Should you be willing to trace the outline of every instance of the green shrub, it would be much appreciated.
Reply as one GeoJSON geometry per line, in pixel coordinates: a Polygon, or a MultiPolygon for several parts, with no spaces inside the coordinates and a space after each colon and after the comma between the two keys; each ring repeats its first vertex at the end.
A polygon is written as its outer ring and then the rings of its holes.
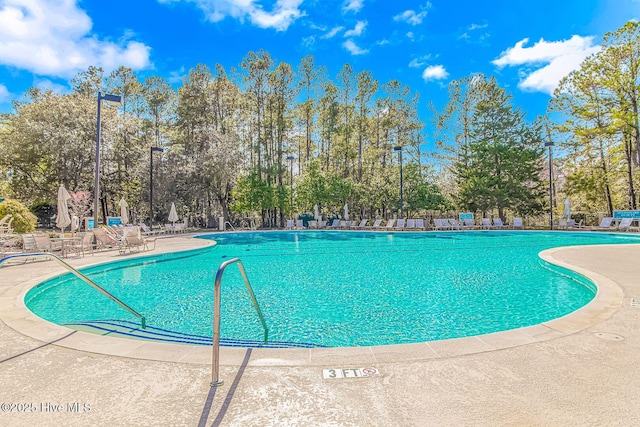
{"type": "Polygon", "coordinates": [[[18,201],[7,199],[0,203],[0,218],[4,217],[7,213],[13,215],[13,221],[11,222],[11,226],[16,233],[27,233],[35,230],[37,220],[36,216],[29,211],[28,208],[18,201]]]}

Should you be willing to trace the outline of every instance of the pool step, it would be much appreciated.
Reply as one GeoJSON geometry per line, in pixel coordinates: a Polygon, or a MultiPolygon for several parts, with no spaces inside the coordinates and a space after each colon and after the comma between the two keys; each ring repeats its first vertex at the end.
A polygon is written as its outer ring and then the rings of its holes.
{"type": "MultiPolygon", "coordinates": [[[[148,326],[144,329],[140,329],[139,323],[122,320],[110,319],[108,320],[98,320],[68,323],[62,325],[75,330],[107,336],[116,336],[126,338],[138,339],[154,341],[196,345],[211,345],[212,337],[189,334],[148,326]]],[[[266,343],[258,340],[240,340],[225,338],[220,338],[220,346],[251,348],[306,348],[323,347],[310,343],[306,343],[275,341],[270,341],[266,343]]]]}

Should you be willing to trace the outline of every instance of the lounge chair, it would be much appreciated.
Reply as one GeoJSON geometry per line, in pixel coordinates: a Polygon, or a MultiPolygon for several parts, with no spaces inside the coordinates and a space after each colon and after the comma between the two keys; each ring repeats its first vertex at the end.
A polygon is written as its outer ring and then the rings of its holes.
{"type": "Polygon", "coordinates": [[[485,229],[491,229],[493,226],[490,218],[482,218],[482,228],[485,229]]]}
{"type": "Polygon", "coordinates": [[[120,246],[119,245],[119,250],[120,254],[126,253],[127,248],[131,253],[131,249],[134,248],[138,251],[142,249],[149,250],[149,243],[153,243],[153,249],[155,249],[155,243],[157,238],[144,238],[141,234],[139,229],[130,229],[126,231],[120,246]]]}
{"type": "Polygon", "coordinates": [[[309,221],[308,222],[308,228],[311,229],[318,229],[318,224],[317,220],[311,220],[309,221]]]}
{"type": "Polygon", "coordinates": [[[505,228],[501,218],[496,217],[496,218],[493,219],[493,227],[499,229],[505,228]]]}
{"type": "Polygon", "coordinates": [[[395,220],[396,219],[389,219],[387,223],[384,228],[390,230],[394,228],[395,220]]]}
{"type": "Polygon", "coordinates": [[[407,219],[406,225],[406,229],[412,230],[415,229],[415,219],[407,219]]]}
{"type": "Polygon", "coordinates": [[[326,221],[322,220],[318,220],[317,223],[317,227],[318,229],[322,229],[326,227],[326,221]]]}
{"type": "Polygon", "coordinates": [[[330,224],[330,228],[336,229],[340,228],[341,223],[339,219],[334,219],[331,225],[330,224]]]}
{"type": "Polygon", "coordinates": [[[632,218],[623,218],[620,222],[615,228],[619,231],[629,231],[632,223],[635,220],[632,218]]]}
{"type": "Polygon", "coordinates": [[[523,223],[522,218],[516,217],[517,218],[513,218],[512,228],[517,229],[515,228],[523,229],[523,223]]]}
{"type": "Polygon", "coordinates": [[[116,237],[107,232],[103,227],[93,228],[92,231],[95,236],[96,240],[96,249],[119,248],[122,244],[122,239],[116,237]]]}
{"type": "Polygon", "coordinates": [[[468,229],[474,229],[477,227],[472,219],[464,219],[463,222],[463,228],[468,229]]]}
{"type": "Polygon", "coordinates": [[[9,234],[13,232],[13,229],[11,228],[11,224],[13,220],[13,216],[10,214],[6,214],[0,221],[0,234],[9,234]]]}
{"type": "Polygon", "coordinates": [[[568,224],[567,219],[561,219],[558,221],[557,228],[561,229],[560,228],[564,229],[568,228],[568,224]]]}
{"type": "Polygon", "coordinates": [[[421,230],[425,230],[424,220],[422,219],[416,219],[416,221],[415,228],[421,230]]]}
{"type": "Polygon", "coordinates": [[[451,229],[460,229],[460,225],[458,221],[454,219],[448,219],[449,224],[451,225],[451,229]]]}
{"type": "Polygon", "coordinates": [[[163,232],[163,230],[158,229],[154,230],[149,228],[146,224],[142,223],[139,223],[139,225],[142,231],[143,235],[149,236],[151,235],[162,234],[163,232]]]}
{"type": "Polygon", "coordinates": [[[405,219],[398,219],[397,222],[396,227],[395,225],[394,229],[403,230],[405,227],[405,219]]]}
{"type": "Polygon", "coordinates": [[[298,229],[304,229],[304,223],[302,219],[297,219],[296,222],[295,228],[298,229]]]}
{"type": "Polygon", "coordinates": [[[610,217],[605,217],[601,222],[598,227],[594,228],[596,230],[610,230],[612,229],[613,221],[614,218],[610,217]]]}
{"type": "Polygon", "coordinates": [[[366,226],[367,221],[368,223],[368,219],[362,219],[358,225],[355,225],[351,228],[358,229],[364,229],[366,226]]]}
{"type": "Polygon", "coordinates": [[[577,223],[576,224],[575,220],[568,220],[568,226],[571,228],[583,228],[583,221],[582,219],[577,223]]]}
{"type": "Polygon", "coordinates": [[[376,219],[373,224],[370,228],[374,229],[378,229],[381,228],[382,219],[376,219]]]}
{"type": "Polygon", "coordinates": [[[451,225],[448,220],[444,219],[436,219],[432,220],[434,221],[435,230],[447,230],[451,229],[451,225]]]}
{"type": "Polygon", "coordinates": [[[292,230],[294,226],[294,220],[290,219],[286,221],[286,225],[285,229],[292,230]]]}

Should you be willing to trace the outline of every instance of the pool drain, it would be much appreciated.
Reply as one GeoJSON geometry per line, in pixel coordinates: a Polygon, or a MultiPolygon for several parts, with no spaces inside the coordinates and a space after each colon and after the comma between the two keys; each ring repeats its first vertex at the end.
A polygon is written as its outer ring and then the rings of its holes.
{"type": "Polygon", "coordinates": [[[630,306],[633,308],[640,308],[640,299],[632,298],[631,301],[630,306]]]}
{"type": "Polygon", "coordinates": [[[608,333],[595,333],[594,335],[598,338],[609,341],[624,341],[624,337],[623,337],[619,335],[608,333]]]}

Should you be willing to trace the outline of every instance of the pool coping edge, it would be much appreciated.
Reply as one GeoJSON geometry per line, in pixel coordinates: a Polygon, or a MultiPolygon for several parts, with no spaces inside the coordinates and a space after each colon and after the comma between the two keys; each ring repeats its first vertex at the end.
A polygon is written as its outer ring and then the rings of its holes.
{"type": "MultiPolygon", "coordinates": [[[[276,349],[252,348],[248,366],[323,366],[340,362],[353,366],[398,361],[417,361],[453,357],[499,350],[541,342],[573,334],[595,325],[609,318],[621,307],[624,297],[623,289],[614,281],[604,276],[559,260],[554,256],[557,252],[580,246],[547,249],[539,254],[541,259],[554,265],[566,268],[591,280],[597,287],[596,296],[585,306],[562,317],[536,325],[510,330],[475,336],[410,344],[364,347],[317,348],[305,349],[276,349]]],[[[37,284],[60,273],[54,272],[17,284],[0,296],[0,320],[19,333],[52,345],[91,353],[155,361],[195,364],[211,364],[211,347],[182,344],[163,343],[104,336],[70,329],[47,321],[33,314],[24,303],[24,296],[37,284]]],[[[230,366],[241,366],[249,349],[244,348],[220,347],[220,364],[230,366]]]]}

